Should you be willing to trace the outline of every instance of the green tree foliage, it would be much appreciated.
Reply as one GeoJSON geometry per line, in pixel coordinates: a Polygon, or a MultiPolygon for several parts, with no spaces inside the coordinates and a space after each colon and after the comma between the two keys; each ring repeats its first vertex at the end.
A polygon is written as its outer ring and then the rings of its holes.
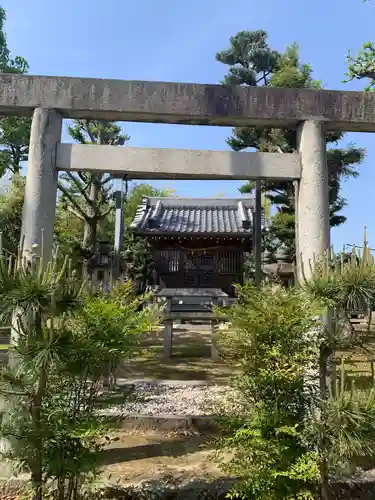
{"type": "MultiPolygon", "coordinates": [[[[13,181],[12,186],[0,195],[0,232],[3,238],[3,250],[9,254],[13,255],[17,255],[18,249],[20,243],[24,197],[25,178],[16,176],[13,181]]],[[[62,255],[69,255],[72,262],[73,267],[77,268],[82,261],[82,254],[81,247],[83,232],[83,224],[81,220],[73,216],[62,207],[60,201],[57,206],[54,234],[55,248],[58,246],[62,255]]]]}
{"type": "Polygon", "coordinates": [[[136,214],[138,206],[142,203],[142,200],[146,197],[166,197],[173,196],[174,190],[169,188],[159,189],[155,188],[151,185],[146,183],[142,183],[138,184],[134,184],[130,189],[126,200],[124,218],[125,222],[125,226],[129,226],[132,222],[136,214]]]}
{"type": "Polygon", "coordinates": [[[4,30],[4,26],[6,19],[6,13],[4,9],[0,6],[0,67],[2,72],[11,73],[22,73],[27,72],[28,68],[28,64],[24,58],[20,56],[12,56],[9,49],[7,44],[6,35],[4,30]]]}
{"type": "Polygon", "coordinates": [[[295,220],[294,213],[279,211],[270,219],[271,224],[268,228],[268,230],[264,232],[262,240],[263,245],[272,256],[276,256],[281,244],[285,245],[289,259],[294,261],[295,257],[295,220]]]}
{"type": "Polygon", "coordinates": [[[369,41],[364,44],[361,51],[354,58],[349,51],[347,58],[348,67],[347,76],[348,77],[346,81],[351,81],[355,79],[360,80],[365,79],[369,81],[365,87],[365,91],[372,91],[375,87],[375,47],[374,43],[369,41]]]}
{"type": "Polygon", "coordinates": [[[356,254],[354,249],[349,259],[344,253],[339,256],[327,255],[317,261],[312,279],[305,283],[304,287],[313,299],[321,301],[327,308],[327,327],[322,330],[319,346],[319,395],[320,417],[316,424],[320,454],[320,473],[322,490],[326,492],[323,498],[329,498],[328,478],[330,470],[336,470],[345,465],[351,467],[356,460],[372,459],[374,455],[374,396],[373,391],[364,391],[354,385],[350,390],[346,387],[343,369],[341,376],[341,388],[327,383],[330,377],[334,381],[336,372],[332,359],[337,351],[350,350],[361,352],[363,356],[373,358],[373,333],[371,327],[371,313],[368,317],[367,324],[358,331],[351,323],[347,312],[353,311],[371,311],[375,302],[375,264],[365,241],[363,252],[356,254]]]}
{"type": "Polygon", "coordinates": [[[11,116],[0,118],[0,176],[2,177],[6,172],[10,172],[14,176],[20,176],[22,167],[22,164],[28,160],[29,144],[31,125],[31,119],[23,117],[17,117],[11,116]]]}
{"type": "Polygon", "coordinates": [[[154,261],[151,247],[146,238],[136,235],[132,232],[127,232],[124,236],[124,244],[121,256],[125,269],[125,273],[127,277],[137,284],[137,289],[144,291],[146,286],[152,283],[152,279],[154,266],[154,261]]]}
{"type": "MultiPolygon", "coordinates": [[[[145,239],[134,235],[129,228],[135,216],[138,207],[145,196],[169,196],[174,192],[169,189],[157,189],[148,184],[136,184],[131,186],[125,205],[125,224],[123,254],[122,255],[127,269],[127,273],[133,280],[140,279],[142,275],[146,283],[150,281],[153,262],[150,247],[145,239]]],[[[82,265],[84,254],[82,248],[82,243],[84,231],[84,221],[68,210],[65,200],[60,198],[57,203],[56,218],[54,229],[54,236],[55,248],[59,247],[59,255],[68,255],[74,269],[79,270],[82,265]]],[[[0,232],[3,236],[4,250],[10,254],[17,255],[20,240],[24,194],[24,177],[18,177],[14,182],[11,188],[0,196],[0,232]]],[[[114,214],[112,210],[101,221],[99,229],[99,238],[104,241],[114,241],[114,214]]],[[[78,202],[80,196],[77,192],[76,198],[78,202]]]]}
{"type": "MultiPolygon", "coordinates": [[[[169,189],[158,189],[145,183],[131,185],[126,197],[124,207],[124,243],[122,256],[126,264],[128,275],[134,279],[141,274],[149,277],[151,270],[151,258],[149,246],[144,238],[137,237],[131,233],[130,226],[144,197],[151,196],[169,196],[174,192],[169,189]]],[[[79,217],[75,206],[70,207],[63,194],[58,204],[55,227],[56,242],[63,254],[69,255],[77,266],[88,253],[81,247],[84,236],[84,217],[79,217]]],[[[103,241],[113,242],[115,226],[114,221],[115,217],[112,202],[112,195],[105,183],[106,195],[106,203],[100,206],[106,210],[99,224],[97,236],[103,241]]],[[[85,199],[80,191],[76,190],[74,194],[74,201],[77,205],[85,207],[85,199]]],[[[73,197],[73,188],[70,183],[68,195],[73,197]]],[[[78,181],[76,177],[74,182],[82,182],[78,181]]]]}
{"type": "Polygon", "coordinates": [[[350,472],[366,460],[373,461],[375,453],[375,396],[373,388],[364,391],[361,380],[348,382],[343,365],[338,374],[332,359],[335,353],[353,349],[372,359],[374,354],[370,316],[362,329],[353,328],[347,311],[372,309],[375,298],[375,264],[365,244],[362,254],[324,256],[315,262],[315,270],[310,280],[287,290],[273,286],[259,290],[249,285],[239,288],[239,302],[223,312],[232,324],[232,329],[221,331],[219,345],[221,355],[240,372],[234,379],[236,405],[230,405],[225,438],[219,443],[225,450],[233,452],[232,457],[221,464],[226,470],[243,479],[232,492],[232,498],[255,499],[330,499],[329,475],[350,472]]]}
{"type": "MultiPolygon", "coordinates": [[[[0,117],[0,178],[8,171],[19,176],[23,161],[27,161],[31,123],[31,119],[22,117],[16,117],[11,116],[7,117],[0,117]]],[[[4,73],[26,73],[29,68],[27,61],[23,58],[19,56],[12,56],[8,47],[4,27],[6,16],[5,10],[0,7],[0,71],[4,73]]]]}
{"type": "MultiPolygon", "coordinates": [[[[170,196],[174,193],[172,189],[158,189],[147,183],[129,183],[125,182],[124,211],[125,240],[128,236],[130,226],[133,221],[139,206],[145,197],[159,196],[162,197],[170,196]]],[[[114,236],[115,226],[115,215],[114,211],[110,211],[107,217],[102,222],[99,228],[99,232],[100,238],[104,241],[112,241],[114,236]]]]}
{"type": "Polygon", "coordinates": [[[320,306],[301,290],[287,290],[266,288],[259,290],[250,285],[238,288],[239,302],[227,311],[233,329],[222,334],[221,342],[227,359],[240,369],[240,374],[235,380],[235,388],[238,395],[236,408],[231,417],[229,426],[233,432],[220,443],[225,451],[233,452],[233,458],[223,466],[228,473],[245,478],[232,494],[231,498],[279,500],[292,498],[313,499],[313,492],[318,482],[319,473],[312,443],[308,440],[306,426],[312,403],[311,398],[303,391],[305,367],[313,361],[314,355],[308,333],[316,327],[320,306]]]}
{"type": "Polygon", "coordinates": [[[3,250],[9,254],[16,255],[20,241],[21,233],[22,217],[24,197],[24,187],[25,183],[23,177],[17,177],[12,184],[11,188],[3,194],[0,195],[0,233],[2,234],[3,250]]]}
{"type": "MultiPolygon", "coordinates": [[[[230,39],[230,48],[216,54],[216,59],[230,67],[222,83],[226,85],[242,85],[293,88],[321,88],[320,82],[313,79],[311,66],[301,63],[297,44],[290,45],[282,54],[269,48],[266,31],[260,30],[255,32],[242,31],[230,39]]],[[[327,155],[329,174],[329,190],[331,221],[331,226],[341,225],[346,219],[341,212],[347,201],[341,196],[340,192],[342,181],[348,178],[354,178],[358,176],[358,167],[364,156],[364,150],[356,148],[353,144],[345,148],[336,147],[328,149],[327,155]]],[[[237,152],[249,148],[264,152],[290,153],[296,151],[297,147],[296,131],[257,126],[259,127],[241,127],[233,129],[233,135],[227,141],[230,147],[237,152]]],[[[269,181],[263,186],[268,198],[277,208],[280,212],[294,215],[294,189],[292,183],[284,181],[269,181]]],[[[289,246],[294,239],[293,234],[289,232],[287,223],[284,231],[285,239],[277,241],[281,234],[278,226],[274,239],[278,246],[282,243],[288,245],[290,254],[294,255],[294,246],[289,246]]],[[[337,144],[343,137],[342,132],[332,133],[327,134],[327,144],[337,144]]],[[[253,191],[253,183],[249,183],[241,188],[241,192],[245,193],[253,191]]],[[[276,225],[280,226],[281,218],[276,225]]],[[[274,229],[270,227],[271,234],[274,229]]]]}
{"type": "MultiPolygon", "coordinates": [[[[111,175],[100,173],[78,173],[66,172],[60,176],[59,187],[62,194],[60,207],[64,209],[83,222],[82,251],[87,261],[96,251],[98,228],[107,218],[113,207],[111,175]]],[[[101,144],[122,146],[129,140],[129,136],[123,134],[120,127],[112,122],[102,122],[90,120],[76,120],[69,128],[69,134],[75,141],[84,144],[101,144]]]]}
{"type": "Polygon", "coordinates": [[[81,269],[84,259],[84,253],[82,247],[82,243],[84,231],[84,223],[82,219],[77,217],[67,210],[67,206],[64,200],[59,199],[57,203],[54,230],[54,238],[55,248],[59,247],[59,254],[64,255],[68,255],[71,260],[73,266],[77,271],[81,269]]]}
{"type": "Polygon", "coordinates": [[[5,456],[23,469],[30,472],[34,500],[42,500],[47,492],[47,481],[52,480],[57,487],[56,498],[63,500],[80,498],[80,486],[87,475],[95,472],[103,445],[106,430],[97,414],[99,407],[98,392],[101,386],[100,382],[108,363],[115,363],[131,352],[139,334],[153,329],[157,322],[154,310],[140,307],[144,300],[143,296],[136,298],[129,283],[117,287],[109,294],[93,294],[85,283],[75,278],[67,261],[61,266],[56,258],[48,266],[31,255],[27,260],[0,258],[0,317],[9,317],[16,307],[17,313],[13,322],[15,343],[12,347],[12,359],[16,359],[16,366],[2,369],[0,379],[0,392],[10,403],[8,412],[4,415],[1,426],[1,435],[9,441],[11,446],[5,456]]]}
{"type": "Polygon", "coordinates": [[[130,226],[142,201],[146,197],[165,197],[173,195],[173,190],[169,189],[158,189],[148,184],[143,183],[132,186],[129,192],[126,202],[124,210],[125,231],[122,258],[126,269],[126,273],[130,279],[139,284],[142,290],[146,285],[151,283],[153,267],[154,263],[151,248],[146,238],[134,234],[131,230],[130,226]]]}

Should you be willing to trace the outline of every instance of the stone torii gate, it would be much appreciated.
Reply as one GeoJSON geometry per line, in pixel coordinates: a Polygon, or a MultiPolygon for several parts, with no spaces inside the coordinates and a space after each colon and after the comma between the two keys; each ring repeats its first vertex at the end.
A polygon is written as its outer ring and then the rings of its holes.
{"type": "Polygon", "coordinates": [[[51,255],[56,202],[58,172],[62,170],[110,172],[117,175],[125,175],[131,179],[228,179],[232,180],[259,179],[282,179],[296,181],[297,215],[296,232],[297,250],[307,273],[311,259],[329,247],[330,242],[328,190],[325,132],[329,130],[375,132],[375,97],[374,93],[302,89],[239,87],[200,84],[149,82],[2,74],[0,78],[0,115],[33,116],[32,123],[22,231],[25,251],[37,243],[40,247],[43,230],[44,252],[47,258],[51,255]],[[298,153],[288,154],[158,149],[72,144],[61,144],[62,118],[226,126],[258,126],[296,128],[298,132],[298,153]]]}

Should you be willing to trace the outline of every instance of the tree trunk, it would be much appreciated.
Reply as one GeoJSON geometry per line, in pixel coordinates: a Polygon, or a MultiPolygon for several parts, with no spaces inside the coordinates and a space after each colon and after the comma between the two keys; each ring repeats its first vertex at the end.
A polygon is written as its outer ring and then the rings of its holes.
{"type": "MultiPolygon", "coordinates": [[[[90,263],[91,257],[95,255],[97,242],[98,209],[98,202],[101,186],[101,181],[103,174],[99,173],[100,174],[91,174],[91,181],[88,187],[88,196],[90,200],[90,203],[88,207],[88,218],[84,223],[83,249],[91,256],[85,259],[85,263],[84,266],[87,276],[91,277],[91,268],[90,263]]],[[[100,127],[98,133],[97,142],[98,146],[104,143],[104,134],[103,127],[100,127]]]]}
{"type": "Polygon", "coordinates": [[[33,490],[33,500],[42,500],[43,496],[43,476],[44,454],[44,440],[42,435],[41,420],[41,408],[44,394],[47,382],[47,370],[43,367],[42,367],[39,374],[39,379],[38,388],[34,398],[32,412],[32,418],[35,434],[35,458],[33,470],[31,472],[31,479],[33,490]]]}
{"type": "MultiPolygon", "coordinates": [[[[38,375],[38,385],[32,400],[31,409],[31,415],[33,426],[33,430],[35,434],[35,458],[33,462],[33,466],[31,472],[31,480],[33,491],[33,500],[43,500],[43,476],[44,454],[44,439],[41,420],[42,412],[41,414],[43,400],[47,384],[48,376],[48,372],[46,367],[44,365],[40,367],[38,375]]],[[[35,315],[35,327],[40,337],[42,334],[42,321],[41,312],[37,311],[35,315]]]]}
{"type": "Polygon", "coordinates": [[[13,187],[18,184],[18,182],[21,177],[21,151],[19,146],[15,146],[14,149],[14,155],[12,167],[12,173],[13,171],[12,180],[12,187],[13,187]]]}
{"type": "Polygon", "coordinates": [[[319,441],[320,463],[321,496],[321,500],[330,500],[331,496],[330,494],[328,462],[326,455],[328,447],[325,425],[326,421],[326,409],[325,404],[328,397],[328,385],[327,381],[329,373],[328,364],[332,352],[330,348],[326,346],[321,347],[319,359],[319,385],[320,399],[322,403],[320,416],[321,424],[321,432],[319,441]]]}
{"type": "Polygon", "coordinates": [[[98,223],[97,212],[97,206],[100,189],[100,174],[92,174],[88,195],[92,204],[89,208],[88,219],[85,220],[84,224],[83,249],[88,255],[85,260],[85,270],[87,275],[91,277],[90,259],[96,253],[97,237],[97,227],[98,223]]]}

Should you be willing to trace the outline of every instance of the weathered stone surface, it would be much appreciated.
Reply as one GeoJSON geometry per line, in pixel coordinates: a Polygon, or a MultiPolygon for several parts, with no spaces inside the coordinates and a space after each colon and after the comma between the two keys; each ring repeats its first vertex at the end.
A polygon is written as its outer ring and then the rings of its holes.
{"type": "Polygon", "coordinates": [[[298,154],[266,153],[238,153],[231,151],[211,151],[188,149],[130,148],[120,148],[116,146],[100,146],[85,144],[59,144],[56,165],[59,170],[70,170],[84,172],[107,171],[116,175],[127,175],[129,179],[222,179],[239,180],[260,178],[265,179],[299,179],[301,173],[300,158],[298,154]]]}
{"type": "Polygon", "coordinates": [[[351,131],[375,131],[375,93],[324,90],[242,87],[224,87],[220,85],[112,80],[98,79],[1,74],[0,79],[0,109],[3,114],[31,115],[34,108],[38,107],[58,109],[66,118],[92,118],[108,120],[234,126],[244,125],[295,126],[302,121],[312,119],[320,119],[326,121],[328,129],[337,129],[351,131]]]}
{"type": "Polygon", "coordinates": [[[62,119],[61,115],[54,110],[36,108],[33,115],[30,139],[30,147],[26,180],[23,214],[22,231],[23,252],[31,251],[39,254],[43,248],[43,253],[47,263],[52,256],[53,231],[55,216],[57,188],[57,173],[55,166],[56,149],[61,137],[62,119]]]}
{"type": "Polygon", "coordinates": [[[131,179],[221,179],[240,180],[257,178],[270,179],[299,179],[301,170],[299,154],[289,154],[200,150],[147,148],[106,146],[71,144],[60,144],[58,148],[57,161],[56,167],[61,170],[86,171],[108,171],[116,175],[126,175],[131,179]]]}
{"type": "Polygon", "coordinates": [[[301,156],[302,171],[297,193],[297,209],[296,213],[297,225],[297,271],[300,280],[311,278],[315,260],[320,258],[323,253],[330,248],[329,200],[328,191],[328,174],[326,152],[326,144],[324,138],[324,123],[311,120],[303,123],[299,128],[299,148],[301,156]]]}

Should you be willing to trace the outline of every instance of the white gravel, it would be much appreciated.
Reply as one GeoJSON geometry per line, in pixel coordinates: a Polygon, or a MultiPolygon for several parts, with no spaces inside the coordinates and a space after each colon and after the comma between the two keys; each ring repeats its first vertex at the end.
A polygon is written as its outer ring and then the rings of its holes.
{"type": "Polygon", "coordinates": [[[226,394],[231,390],[226,386],[212,385],[172,384],[138,383],[134,385],[134,391],[127,402],[106,408],[105,412],[108,413],[125,415],[132,414],[138,414],[148,416],[168,415],[191,416],[215,415],[218,404],[225,399],[226,394]]]}

